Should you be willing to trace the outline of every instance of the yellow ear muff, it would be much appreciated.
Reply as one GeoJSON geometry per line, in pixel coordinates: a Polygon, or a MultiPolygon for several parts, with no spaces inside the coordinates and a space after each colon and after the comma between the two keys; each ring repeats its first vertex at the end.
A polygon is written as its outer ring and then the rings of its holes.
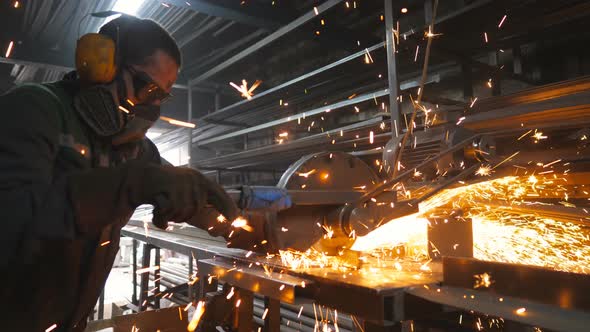
{"type": "Polygon", "coordinates": [[[81,80],[88,83],[108,83],[114,80],[117,71],[116,52],[116,47],[115,43],[110,37],[96,33],[90,33],[84,35],[78,40],[76,48],[76,70],[81,80]]]}

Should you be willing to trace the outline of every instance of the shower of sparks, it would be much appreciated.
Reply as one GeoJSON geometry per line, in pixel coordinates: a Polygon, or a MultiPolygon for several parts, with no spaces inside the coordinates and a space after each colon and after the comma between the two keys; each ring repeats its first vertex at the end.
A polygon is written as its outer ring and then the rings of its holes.
{"type": "Polygon", "coordinates": [[[475,104],[478,98],[477,97],[473,99],[470,105],[470,109],[471,107],[472,109],[475,104]]]}
{"type": "MultiPolygon", "coordinates": [[[[464,210],[464,218],[471,218],[473,224],[474,258],[483,260],[539,266],[561,271],[581,273],[590,273],[590,229],[580,224],[557,220],[538,215],[517,213],[510,208],[532,204],[542,204],[524,200],[533,197],[553,197],[557,195],[565,196],[567,192],[567,179],[560,179],[556,174],[544,175],[510,176],[445,190],[424,201],[419,204],[419,212],[386,222],[365,236],[357,237],[351,249],[361,253],[361,260],[373,257],[377,257],[359,271],[357,266],[338,256],[330,256],[312,248],[305,252],[291,251],[281,251],[280,256],[283,265],[295,270],[316,267],[338,271],[355,271],[374,275],[385,260],[384,253],[391,253],[393,249],[402,246],[405,252],[405,256],[418,263],[422,271],[428,271],[428,257],[427,234],[428,216],[434,208],[441,207],[464,210]],[[501,202],[501,206],[494,205],[493,202],[501,202]]],[[[405,270],[408,262],[403,260],[388,263],[399,271],[405,270]]],[[[481,276],[482,287],[492,282],[491,276],[481,276]]],[[[507,161],[517,154],[513,154],[502,162],[507,161]]]]}
{"type": "Polygon", "coordinates": [[[488,43],[488,37],[487,32],[484,32],[484,37],[485,43],[488,43]]]}
{"type": "Polygon", "coordinates": [[[191,332],[195,331],[205,311],[205,301],[199,301],[197,306],[194,312],[190,322],[186,329],[190,332],[191,332]]]}
{"type": "Polygon", "coordinates": [[[492,278],[491,280],[491,275],[487,273],[484,273],[480,274],[474,275],[475,281],[474,288],[478,288],[482,287],[485,288],[489,288],[493,282],[492,278]]]}
{"type": "Polygon", "coordinates": [[[57,328],[57,324],[54,324],[52,325],[45,330],[45,332],[49,332],[52,331],[57,328]]]}
{"type": "Polygon", "coordinates": [[[526,312],[526,308],[522,307],[523,308],[517,308],[519,309],[515,310],[516,314],[521,315],[521,316],[525,314],[526,312]]]}
{"type": "Polygon", "coordinates": [[[369,140],[370,144],[373,144],[374,142],[374,132],[372,131],[370,131],[369,136],[369,140]]]}
{"type": "Polygon", "coordinates": [[[252,99],[253,95],[253,91],[263,82],[259,80],[256,80],[250,88],[248,88],[248,84],[246,80],[242,80],[242,85],[238,86],[238,85],[230,81],[230,85],[236,89],[237,91],[241,93],[241,96],[249,100],[252,99]]]}

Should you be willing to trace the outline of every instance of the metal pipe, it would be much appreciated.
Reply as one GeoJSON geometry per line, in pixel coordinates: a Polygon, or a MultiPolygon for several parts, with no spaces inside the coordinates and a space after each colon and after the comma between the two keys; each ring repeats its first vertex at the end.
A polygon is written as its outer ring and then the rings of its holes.
{"type": "MultiPolygon", "coordinates": [[[[187,91],[187,99],[188,122],[192,122],[193,115],[193,111],[192,107],[193,103],[193,94],[192,96],[193,87],[189,85],[187,91]]],[[[188,140],[187,145],[188,153],[188,167],[190,168],[192,164],[192,144],[193,128],[188,128],[188,140]]]]}
{"type": "Polygon", "coordinates": [[[391,129],[393,138],[399,136],[398,121],[400,118],[400,109],[398,101],[398,89],[399,91],[398,76],[396,54],[394,30],[392,0],[384,0],[385,14],[385,29],[386,41],[387,63],[389,92],[389,104],[391,116],[391,129]]]}
{"type": "Polygon", "coordinates": [[[500,296],[487,292],[455,287],[444,286],[427,288],[421,287],[410,287],[405,290],[409,294],[437,303],[502,318],[508,320],[557,331],[580,332],[588,331],[588,325],[590,321],[590,314],[583,311],[563,309],[559,307],[521,299],[513,297],[504,296],[499,300],[500,296]],[[524,307],[526,311],[518,310],[524,307]],[[469,297],[466,301],[465,295],[469,297]]]}

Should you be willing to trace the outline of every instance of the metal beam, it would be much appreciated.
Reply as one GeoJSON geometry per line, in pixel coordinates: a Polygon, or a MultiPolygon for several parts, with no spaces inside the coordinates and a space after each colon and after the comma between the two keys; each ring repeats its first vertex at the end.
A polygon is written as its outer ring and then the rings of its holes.
{"type": "MultiPolygon", "coordinates": [[[[189,85],[194,85],[207,79],[248,56],[278,39],[306,23],[317,16],[314,9],[303,15],[266,37],[247,48],[218,65],[197,77],[189,81],[189,85]]],[[[323,13],[338,4],[342,2],[342,0],[328,0],[315,8],[319,14],[323,13]]]]}
{"type": "Polygon", "coordinates": [[[387,59],[388,82],[389,86],[389,104],[391,116],[391,126],[392,136],[396,138],[399,134],[398,127],[398,121],[400,118],[400,107],[398,101],[398,89],[399,91],[398,76],[394,30],[393,7],[392,0],[384,0],[385,24],[386,45],[387,59]]]}
{"type": "Polygon", "coordinates": [[[208,121],[208,119],[221,115],[226,117],[229,113],[231,114],[230,110],[233,110],[237,108],[253,101],[269,95],[294,84],[300,82],[330,69],[365,55],[367,52],[371,52],[384,46],[383,41],[366,49],[364,49],[325,66],[317,69],[267,90],[264,91],[254,96],[249,100],[246,99],[228,106],[209,115],[203,117],[199,120],[213,123],[213,121],[208,121]]]}
{"type": "MultiPolygon", "coordinates": [[[[0,57],[0,63],[25,66],[38,68],[46,70],[59,71],[66,73],[75,70],[75,68],[58,65],[43,63],[29,61],[12,58],[8,58],[0,57]]],[[[175,84],[174,83],[173,88],[178,89],[187,89],[187,85],[175,84]]],[[[194,88],[198,90],[200,88],[194,88]]]]}
{"type": "Polygon", "coordinates": [[[506,321],[513,321],[556,331],[580,332],[588,330],[588,323],[590,319],[590,315],[585,311],[563,309],[557,306],[544,304],[515,297],[502,296],[502,301],[499,300],[500,296],[490,292],[447,286],[427,288],[421,286],[408,288],[404,292],[432,302],[466,310],[503,318],[506,321]],[[526,314],[517,314],[517,308],[526,308],[526,314]],[[468,301],[464,298],[469,295],[468,301]]]}
{"type": "Polygon", "coordinates": [[[198,145],[203,145],[234,137],[272,127],[282,124],[298,120],[298,119],[323,113],[332,110],[355,104],[375,98],[383,96],[389,93],[388,89],[383,89],[375,92],[367,93],[351,99],[344,100],[339,102],[314,109],[309,111],[296,114],[290,116],[265,123],[248,128],[231,132],[224,135],[221,135],[200,141],[198,145]]]}
{"type": "MultiPolygon", "coordinates": [[[[187,92],[187,109],[188,113],[187,116],[187,120],[188,122],[192,122],[193,114],[193,92],[192,87],[189,86],[187,92]]],[[[188,138],[187,137],[188,161],[188,165],[190,169],[192,162],[192,139],[193,133],[192,128],[188,128],[188,134],[187,132],[188,138]]]]}
{"type": "Polygon", "coordinates": [[[290,14],[270,5],[263,5],[250,2],[245,5],[240,5],[240,1],[226,0],[167,0],[166,3],[177,7],[184,8],[208,15],[222,18],[248,25],[259,27],[268,30],[274,30],[289,22],[290,14]]]}
{"type": "MultiPolygon", "coordinates": [[[[272,121],[244,129],[231,132],[226,134],[213,137],[199,141],[199,145],[204,145],[245,134],[264,129],[273,127],[282,124],[298,120],[298,119],[323,113],[327,111],[332,111],[336,109],[355,104],[375,98],[384,96],[389,94],[389,88],[364,94],[351,99],[348,99],[328,105],[272,121]]],[[[420,84],[415,80],[411,80],[400,83],[400,89],[404,90],[417,87],[420,84]]],[[[433,75],[428,78],[427,83],[441,80],[439,75],[433,75]]]]}
{"type": "Polygon", "coordinates": [[[34,67],[42,69],[49,70],[68,72],[74,70],[74,68],[57,65],[33,62],[29,61],[16,59],[12,58],[8,58],[0,57],[0,63],[10,64],[14,65],[18,65],[34,67]]]}
{"type": "MultiPolygon", "coordinates": [[[[216,112],[198,119],[204,121],[212,117],[223,116],[231,116],[233,112],[230,111],[248,103],[292,85],[314,76],[322,72],[333,68],[339,65],[364,55],[367,51],[363,50],[350,55],[335,62],[322,67],[270,89],[256,95],[250,100],[243,100],[228,106],[216,112]]],[[[478,8],[491,2],[493,0],[480,0],[446,15],[440,17],[436,19],[436,24],[439,24],[445,21],[450,20],[471,10],[478,8]]],[[[422,29],[411,29],[399,35],[407,37],[413,35],[422,29]]],[[[386,45],[383,41],[368,48],[368,51],[372,51],[386,45]]]]}

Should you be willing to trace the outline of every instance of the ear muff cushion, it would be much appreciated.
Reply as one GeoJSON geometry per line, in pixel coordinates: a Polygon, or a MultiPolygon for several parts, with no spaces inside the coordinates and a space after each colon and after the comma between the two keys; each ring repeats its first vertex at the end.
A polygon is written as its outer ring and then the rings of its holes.
{"type": "Polygon", "coordinates": [[[114,41],[107,36],[95,33],[84,34],[78,41],[76,49],[76,69],[81,80],[90,83],[108,83],[114,80],[117,71],[116,56],[116,46],[114,41]]]}

